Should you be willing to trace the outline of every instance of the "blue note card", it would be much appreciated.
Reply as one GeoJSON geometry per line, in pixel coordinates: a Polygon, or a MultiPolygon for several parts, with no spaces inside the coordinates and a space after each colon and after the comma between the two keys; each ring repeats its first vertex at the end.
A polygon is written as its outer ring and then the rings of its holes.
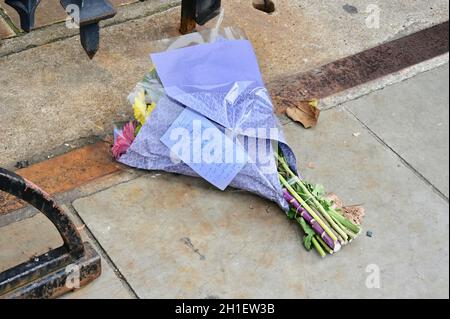
{"type": "Polygon", "coordinates": [[[173,123],[161,138],[161,142],[171,150],[171,156],[174,163],[181,160],[195,171],[200,176],[221,190],[225,190],[227,187],[246,164],[248,161],[248,156],[244,149],[234,137],[227,133],[222,132],[214,123],[202,115],[188,108],[186,108],[173,123]]]}

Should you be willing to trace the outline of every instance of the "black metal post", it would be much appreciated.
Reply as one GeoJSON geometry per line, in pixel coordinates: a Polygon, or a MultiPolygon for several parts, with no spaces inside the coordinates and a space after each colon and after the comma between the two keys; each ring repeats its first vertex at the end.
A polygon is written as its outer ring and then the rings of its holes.
{"type": "Polygon", "coordinates": [[[35,20],[35,12],[41,0],[5,0],[5,3],[14,8],[18,13],[20,18],[21,28],[26,32],[30,32],[34,28],[35,20]]]}
{"type": "Polygon", "coordinates": [[[180,31],[182,34],[186,34],[190,33],[194,31],[196,26],[196,23],[194,19],[195,13],[195,0],[183,0],[182,2],[181,15],[181,22],[180,31]]]}
{"type": "Polygon", "coordinates": [[[219,14],[221,5],[221,0],[182,0],[182,8],[180,32],[183,34],[193,32],[197,24],[203,25],[207,22],[212,19],[219,14]]]}
{"type": "Polygon", "coordinates": [[[93,58],[99,47],[100,34],[99,21],[111,18],[116,15],[116,11],[111,3],[107,0],[92,0],[88,1],[76,0],[60,0],[61,4],[65,9],[70,5],[75,5],[79,7],[80,40],[83,47],[90,58],[93,58]]]}
{"type": "MultiPolygon", "coordinates": [[[[116,15],[116,11],[111,3],[107,0],[60,0],[62,6],[66,9],[70,5],[75,5],[79,8],[78,12],[80,16],[78,17],[73,17],[75,21],[79,21],[81,44],[90,58],[94,56],[99,47],[99,41],[100,37],[99,32],[99,27],[98,23],[102,20],[111,18],[116,15]]],[[[38,6],[40,4],[40,0],[5,0],[5,3],[9,5],[17,11],[20,17],[21,28],[26,32],[30,32],[35,27],[35,13],[38,6]]]]}

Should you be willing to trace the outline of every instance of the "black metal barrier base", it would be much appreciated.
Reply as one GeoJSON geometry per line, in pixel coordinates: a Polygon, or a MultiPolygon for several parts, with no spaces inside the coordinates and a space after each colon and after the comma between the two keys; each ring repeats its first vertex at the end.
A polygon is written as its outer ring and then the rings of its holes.
{"type": "Polygon", "coordinates": [[[85,255],[77,260],[73,260],[69,254],[60,248],[35,258],[30,262],[19,265],[0,274],[0,299],[28,299],[55,298],[73,290],[80,289],[100,276],[101,272],[101,258],[88,242],[84,242],[85,255]]]}
{"type": "Polygon", "coordinates": [[[83,242],[77,229],[65,212],[53,201],[48,194],[32,183],[10,171],[0,168],[0,190],[15,196],[27,202],[42,212],[54,225],[60,234],[64,242],[63,246],[59,247],[33,259],[0,273],[0,299],[17,298],[55,298],[67,292],[81,288],[101,275],[101,258],[88,242],[83,242]]]}

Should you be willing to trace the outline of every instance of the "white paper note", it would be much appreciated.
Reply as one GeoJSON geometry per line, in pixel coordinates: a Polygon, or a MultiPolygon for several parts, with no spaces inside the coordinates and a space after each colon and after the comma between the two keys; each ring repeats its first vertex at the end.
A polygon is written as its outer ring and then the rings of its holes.
{"type": "Polygon", "coordinates": [[[213,122],[202,115],[193,111],[186,107],[185,109],[161,138],[161,142],[167,146],[171,151],[174,160],[181,160],[192,168],[196,173],[221,190],[225,190],[235,177],[248,161],[248,157],[243,147],[229,134],[225,134],[214,125],[213,122]]]}

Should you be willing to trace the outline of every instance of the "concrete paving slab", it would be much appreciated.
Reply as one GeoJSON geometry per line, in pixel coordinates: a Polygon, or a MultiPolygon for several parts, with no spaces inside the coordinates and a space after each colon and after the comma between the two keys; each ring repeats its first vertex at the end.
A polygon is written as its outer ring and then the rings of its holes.
{"type": "MultiPolygon", "coordinates": [[[[265,287],[264,291],[269,290],[270,282],[258,280],[259,274],[252,271],[260,268],[266,276],[271,274],[258,263],[275,266],[276,255],[273,245],[281,245],[285,254],[298,254],[298,239],[295,232],[287,232],[291,227],[275,206],[256,197],[242,192],[220,193],[201,180],[166,174],[157,176],[153,174],[115,187],[91,197],[75,201],[74,206],[138,295],[144,298],[168,298],[247,297],[254,296],[258,288],[265,287]],[[275,231],[272,224],[274,218],[283,226],[275,231]],[[286,233],[291,233],[296,239],[292,241],[286,240],[286,233]],[[115,201],[112,206],[107,203],[108,198],[115,201]],[[98,213],[92,215],[94,206],[98,213]]],[[[260,298],[264,296],[261,290],[260,298]]]]}
{"type": "Polygon", "coordinates": [[[15,35],[14,31],[11,28],[6,22],[3,17],[0,16],[0,40],[9,38],[15,35]]]}
{"type": "MultiPolygon", "coordinates": [[[[62,241],[56,229],[44,215],[39,213],[30,218],[2,227],[1,226],[0,247],[0,272],[26,261],[35,256],[40,255],[50,250],[62,246],[62,241]]],[[[72,293],[67,294],[62,298],[91,299],[97,299],[106,298],[119,299],[132,298],[132,294],[126,289],[109,264],[102,258],[102,274],[98,279],[81,289],[72,293]]],[[[78,220],[73,219],[80,230],[84,240],[89,241],[94,245],[95,249],[99,250],[92,241],[87,236],[86,231],[78,220]]]]}
{"type": "Polygon", "coordinates": [[[314,162],[316,169],[302,169],[305,177],[325,184],[327,189],[335,191],[349,204],[364,203],[367,213],[364,228],[374,233],[373,239],[363,235],[336,255],[322,260],[313,252],[307,253],[301,244],[301,233],[274,204],[250,194],[233,190],[222,192],[216,190],[200,179],[153,173],[74,202],[75,208],[138,295],[145,298],[204,298],[209,297],[232,298],[429,298],[449,298],[448,275],[448,203],[437,195],[390,151],[376,140],[353,116],[341,110],[330,110],[323,113],[320,125],[312,130],[305,130],[295,124],[285,125],[286,134],[304,168],[308,162],[314,162]],[[380,273],[380,289],[366,286],[378,269],[380,273]],[[362,132],[357,138],[353,132],[362,132]]]}
{"type": "Polygon", "coordinates": [[[14,266],[27,261],[31,258],[45,253],[50,250],[61,246],[63,243],[56,229],[50,221],[42,214],[37,214],[32,218],[23,220],[0,228],[1,235],[0,238],[0,272],[4,271],[14,266]]]}
{"type": "MultiPolygon", "coordinates": [[[[364,204],[366,211],[364,228],[375,233],[373,238],[366,237],[356,243],[360,247],[351,245],[348,258],[357,263],[362,262],[378,265],[381,269],[382,287],[373,294],[378,297],[413,298],[448,297],[449,289],[447,281],[449,260],[448,240],[449,210],[448,203],[438,195],[412,171],[402,163],[397,156],[373,137],[357,120],[342,109],[324,111],[318,127],[312,130],[305,130],[294,124],[289,124],[285,128],[288,139],[298,155],[303,176],[307,179],[323,183],[327,189],[335,192],[348,204],[364,204]],[[314,169],[307,168],[308,163],[314,163],[314,169]],[[358,256],[357,248],[361,249],[358,256]]],[[[349,270],[349,265],[341,266],[349,270]]]]}
{"type": "MultiPolygon", "coordinates": [[[[102,262],[102,273],[100,277],[81,289],[64,295],[60,298],[67,299],[131,299],[135,297],[132,294],[124,285],[119,278],[111,265],[107,262],[103,255],[102,262]]],[[[101,250],[95,240],[89,237],[86,225],[73,214],[67,206],[63,205],[64,210],[72,219],[79,230],[84,241],[90,242],[97,251],[97,252],[101,254],[101,250]]]]}
{"type": "Polygon", "coordinates": [[[449,65],[447,64],[439,68],[421,74],[415,77],[348,103],[344,105],[372,131],[387,144],[448,198],[449,194],[449,110],[448,106],[449,96],[449,65]]]}

